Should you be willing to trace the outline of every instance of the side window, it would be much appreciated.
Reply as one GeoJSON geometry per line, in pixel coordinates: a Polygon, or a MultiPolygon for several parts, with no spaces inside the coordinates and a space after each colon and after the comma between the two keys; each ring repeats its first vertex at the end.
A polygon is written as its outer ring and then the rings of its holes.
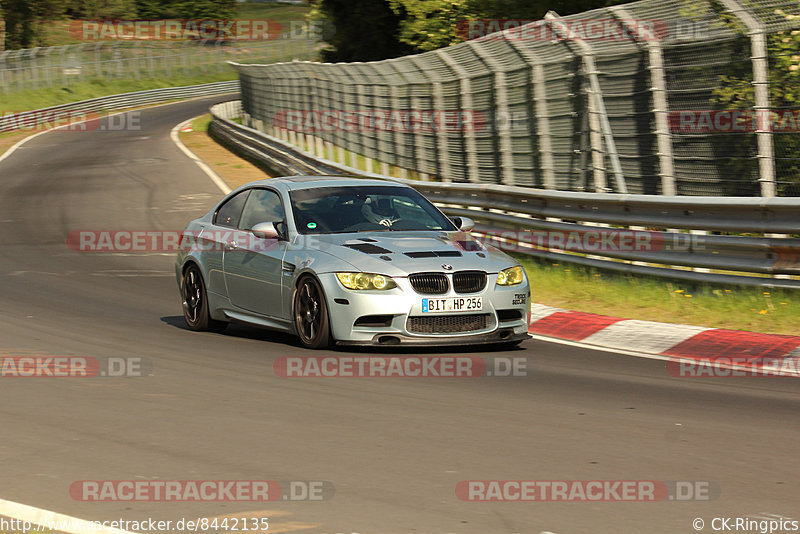
{"type": "Polygon", "coordinates": [[[237,228],[240,220],[243,208],[251,190],[247,190],[238,194],[230,199],[218,209],[214,221],[215,224],[227,227],[237,228]]]}
{"type": "Polygon", "coordinates": [[[261,189],[253,189],[244,207],[239,227],[244,230],[249,230],[258,223],[267,222],[277,223],[284,221],[284,212],[280,197],[277,193],[271,190],[261,189]]]}

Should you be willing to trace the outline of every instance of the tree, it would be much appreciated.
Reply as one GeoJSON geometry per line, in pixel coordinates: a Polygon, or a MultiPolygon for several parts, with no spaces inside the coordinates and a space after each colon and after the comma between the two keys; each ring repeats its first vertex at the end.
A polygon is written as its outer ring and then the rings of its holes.
{"type": "Polygon", "coordinates": [[[234,17],[236,0],[184,0],[180,1],[162,0],[134,0],[139,18],[150,20],[176,18],[197,20],[202,19],[229,19],[234,17]]]}
{"type": "Polygon", "coordinates": [[[78,19],[129,19],[137,17],[136,1],[132,0],[66,0],[63,13],[67,18],[78,19]]]}
{"type": "Polygon", "coordinates": [[[323,60],[332,62],[347,61],[366,61],[377,60],[400,56],[413,52],[413,48],[398,39],[399,25],[404,13],[393,10],[386,0],[312,0],[312,10],[308,18],[312,21],[323,22],[323,26],[331,26],[330,36],[326,40],[329,46],[322,51],[323,60]]]}
{"type": "MultiPolygon", "coordinates": [[[[796,111],[800,102],[800,30],[783,30],[768,36],[768,47],[770,106],[773,111],[770,116],[757,118],[762,121],[769,120],[773,128],[774,153],[776,157],[776,178],[779,183],[777,189],[779,194],[800,196],[800,117],[796,111]]],[[[752,65],[749,61],[732,65],[732,73],[720,77],[721,85],[713,94],[713,102],[719,109],[732,110],[751,110],[755,104],[755,92],[752,83],[752,65]]],[[[757,167],[755,160],[745,161],[739,155],[752,153],[755,142],[752,134],[741,134],[737,139],[730,136],[716,136],[724,139],[717,140],[718,162],[722,175],[747,178],[751,175],[750,167],[757,167]]],[[[784,16],[788,21],[800,21],[800,7],[796,7],[794,13],[787,13],[779,9],[775,10],[775,14],[784,16]]],[[[742,45],[749,48],[749,40],[742,40],[742,45]]],[[[743,33],[744,29],[734,24],[743,33]]],[[[742,55],[750,53],[748,48],[742,55]]]]}
{"type": "Polygon", "coordinates": [[[6,25],[6,49],[13,49],[43,45],[43,30],[42,26],[45,21],[57,19],[62,16],[64,5],[61,0],[4,0],[2,7],[3,15],[6,25]]]}
{"type": "Polygon", "coordinates": [[[179,18],[198,20],[201,19],[230,19],[234,17],[236,0],[187,0],[189,1],[177,2],[176,9],[179,18]]]}
{"type": "Polygon", "coordinates": [[[325,61],[365,61],[383,59],[432,50],[464,41],[462,29],[467,21],[478,19],[511,19],[532,20],[542,18],[548,10],[553,9],[561,15],[567,15],[605,6],[621,3],[627,0],[564,0],[558,1],[538,0],[312,0],[312,11],[309,16],[309,20],[330,22],[335,28],[333,35],[325,40],[329,46],[322,54],[325,61]]]}
{"type": "Polygon", "coordinates": [[[602,7],[622,3],[628,0],[569,0],[556,2],[541,0],[388,0],[393,10],[406,15],[400,25],[399,40],[413,47],[416,52],[422,52],[462,42],[468,37],[466,27],[470,20],[540,20],[550,10],[554,10],[560,15],[568,15],[602,7]]]}

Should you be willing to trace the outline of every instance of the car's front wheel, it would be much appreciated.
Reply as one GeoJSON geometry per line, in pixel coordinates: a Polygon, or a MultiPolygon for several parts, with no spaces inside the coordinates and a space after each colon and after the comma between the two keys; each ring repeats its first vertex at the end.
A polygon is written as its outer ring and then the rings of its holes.
{"type": "Polygon", "coordinates": [[[211,319],[210,314],[205,285],[199,268],[195,265],[191,264],[186,269],[183,277],[181,291],[183,312],[185,320],[189,329],[196,331],[208,331],[221,332],[226,328],[228,323],[211,319]]]}
{"type": "Polygon", "coordinates": [[[313,349],[326,348],[331,344],[332,338],[330,331],[329,316],[323,292],[319,283],[314,277],[306,276],[299,281],[295,294],[293,310],[296,330],[301,342],[305,347],[313,349]]]}

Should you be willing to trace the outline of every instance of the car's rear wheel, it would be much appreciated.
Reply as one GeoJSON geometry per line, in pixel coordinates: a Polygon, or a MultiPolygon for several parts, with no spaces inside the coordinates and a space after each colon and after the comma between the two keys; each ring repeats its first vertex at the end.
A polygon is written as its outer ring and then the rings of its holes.
{"type": "Polygon", "coordinates": [[[182,304],[184,317],[189,329],[196,331],[207,331],[222,332],[227,326],[227,322],[215,320],[210,317],[207,295],[205,285],[199,268],[195,265],[191,264],[186,269],[183,276],[181,292],[183,301],[182,304]]]}
{"type": "Polygon", "coordinates": [[[299,282],[295,293],[293,310],[296,330],[301,342],[305,347],[314,349],[325,348],[331,344],[332,338],[330,331],[329,316],[322,288],[317,280],[310,276],[305,276],[299,282]]]}

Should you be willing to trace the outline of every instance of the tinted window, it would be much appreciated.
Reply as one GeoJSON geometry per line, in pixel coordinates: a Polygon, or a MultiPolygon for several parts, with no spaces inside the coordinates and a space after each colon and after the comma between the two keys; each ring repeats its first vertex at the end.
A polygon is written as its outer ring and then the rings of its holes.
{"type": "Polygon", "coordinates": [[[290,192],[291,206],[298,232],[306,234],[386,231],[440,230],[451,231],[456,229],[451,222],[418,192],[410,188],[394,186],[353,186],[351,187],[330,187],[296,190],[290,192]]]}
{"type": "Polygon", "coordinates": [[[271,222],[275,223],[282,222],[284,218],[284,213],[281,201],[279,195],[274,191],[262,189],[252,190],[243,210],[239,227],[242,229],[249,230],[258,223],[267,222],[271,222]]]}
{"type": "Polygon", "coordinates": [[[237,228],[241,217],[242,210],[249,194],[251,190],[247,190],[240,193],[230,199],[217,210],[217,214],[215,218],[215,224],[222,226],[237,228]]]}

